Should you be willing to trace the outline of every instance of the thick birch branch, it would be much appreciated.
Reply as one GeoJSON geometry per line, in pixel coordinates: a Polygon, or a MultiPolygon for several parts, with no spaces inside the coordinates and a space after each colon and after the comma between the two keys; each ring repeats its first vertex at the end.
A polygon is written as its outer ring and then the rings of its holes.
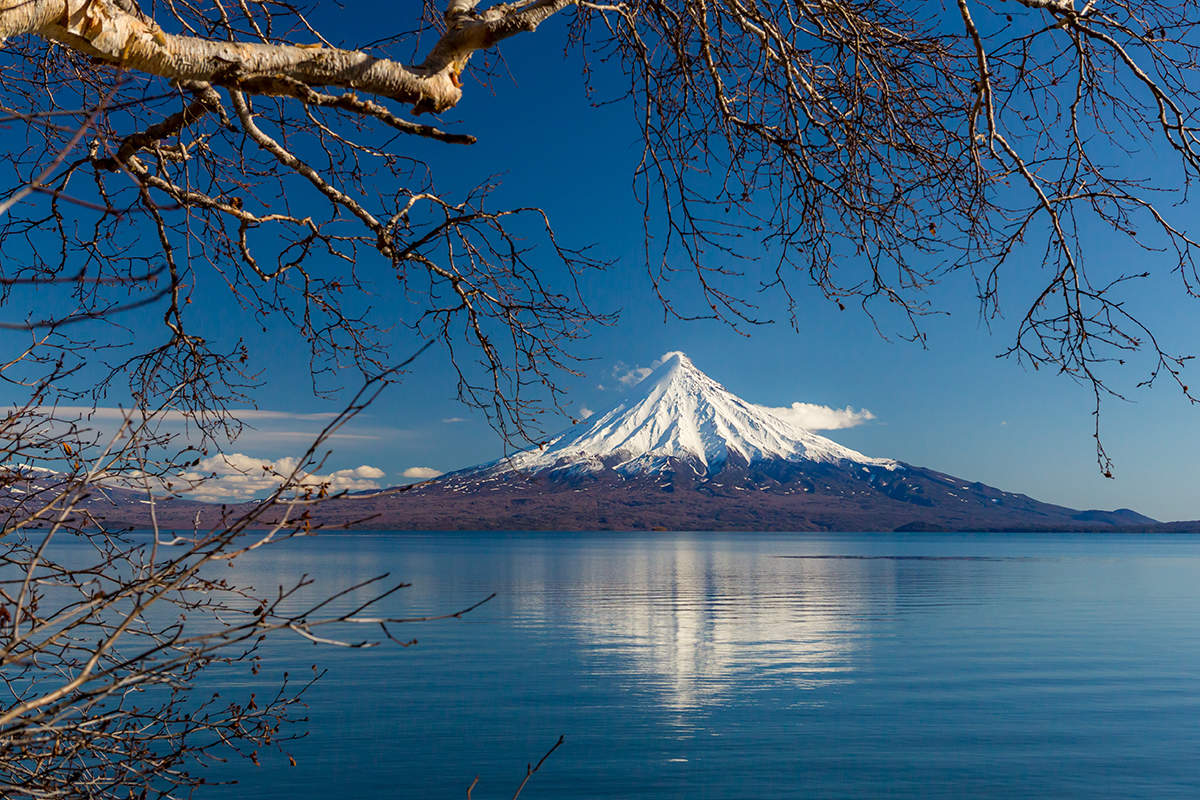
{"type": "Polygon", "coordinates": [[[420,66],[409,66],[362,52],[319,46],[219,41],[167,33],[151,20],[123,9],[115,0],[0,0],[0,39],[22,35],[40,36],[111,64],[177,81],[202,82],[249,90],[259,94],[294,95],[296,82],[311,86],[336,86],[411,104],[416,112],[440,112],[456,105],[462,97],[460,74],[472,54],[516,33],[534,30],[548,17],[572,4],[574,0],[543,0],[522,6],[498,5],[478,14],[459,1],[447,13],[448,29],[420,66]]]}

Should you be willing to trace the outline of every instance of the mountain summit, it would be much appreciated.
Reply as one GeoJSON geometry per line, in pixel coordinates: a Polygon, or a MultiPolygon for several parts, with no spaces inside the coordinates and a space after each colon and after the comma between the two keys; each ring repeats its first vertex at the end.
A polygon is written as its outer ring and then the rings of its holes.
{"type": "Polygon", "coordinates": [[[731,465],[745,466],[770,461],[868,465],[892,470],[900,467],[896,461],[865,456],[776,415],[770,409],[745,402],[697,368],[683,352],[666,353],[656,368],[610,407],[593,415],[550,440],[542,449],[522,452],[478,469],[486,471],[600,473],[609,470],[626,477],[655,474],[685,466],[698,476],[712,475],[731,465]]]}

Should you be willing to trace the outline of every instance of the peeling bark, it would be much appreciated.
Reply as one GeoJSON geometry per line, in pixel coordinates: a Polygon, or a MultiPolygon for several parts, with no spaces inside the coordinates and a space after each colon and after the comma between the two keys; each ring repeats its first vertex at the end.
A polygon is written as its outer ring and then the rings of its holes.
{"type": "Polygon", "coordinates": [[[122,8],[115,0],[0,0],[0,39],[22,35],[41,36],[108,63],[176,81],[199,82],[250,90],[260,94],[294,96],[296,83],[350,89],[412,105],[416,112],[441,112],[456,105],[462,97],[460,74],[472,54],[514,34],[533,30],[548,17],[572,4],[574,0],[548,0],[517,9],[502,4],[475,15],[472,3],[456,0],[447,12],[448,29],[420,66],[410,66],[362,52],[321,46],[220,41],[168,33],[151,20],[122,8]]]}

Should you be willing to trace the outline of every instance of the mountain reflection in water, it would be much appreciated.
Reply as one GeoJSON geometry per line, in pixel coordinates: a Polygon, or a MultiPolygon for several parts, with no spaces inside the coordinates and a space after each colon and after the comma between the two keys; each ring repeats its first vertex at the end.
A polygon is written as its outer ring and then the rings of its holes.
{"type": "Polygon", "coordinates": [[[811,689],[841,680],[854,670],[855,651],[868,644],[861,635],[862,619],[890,611],[895,586],[890,571],[853,563],[782,563],[764,552],[747,561],[744,553],[695,547],[694,541],[635,543],[598,561],[576,562],[578,575],[523,575],[532,583],[559,583],[559,592],[535,592],[515,599],[520,619],[537,626],[551,617],[595,659],[609,663],[632,684],[654,691],[660,704],[679,712],[719,702],[749,684],[759,688],[771,683],[786,683],[798,689],[811,689]]]}
{"type": "Polygon", "coordinates": [[[235,777],[242,786],[198,793],[196,800],[241,796],[267,800],[461,798],[477,774],[476,800],[511,795],[525,771],[562,733],[567,738],[522,793],[522,798],[703,799],[1014,797],[1195,798],[1200,791],[1200,546],[1199,537],[965,534],[910,535],[465,533],[327,535],[256,554],[235,568],[262,588],[307,571],[329,590],[384,572],[414,585],[388,599],[384,612],[406,616],[457,611],[496,591],[498,597],[461,619],[404,627],[420,644],[351,652],[280,637],[266,645],[259,676],[219,671],[222,695],[267,690],[283,671],[305,672],[314,661],[330,669],[308,696],[309,736],[288,746],[299,764],[260,752],[261,768],[233,761],[213,766],[211,778],[235,777]]]}

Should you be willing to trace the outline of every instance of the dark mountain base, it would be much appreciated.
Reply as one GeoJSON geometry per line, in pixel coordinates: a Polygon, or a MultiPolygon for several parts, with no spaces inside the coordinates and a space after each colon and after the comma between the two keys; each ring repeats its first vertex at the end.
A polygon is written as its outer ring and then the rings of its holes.
{"type": "MultiPolygon", "coordinates": [[[[310,509],[313,526],[369,530],[654,530],[831,531],[1065,531],[1200,532],[1200,523],[1161,523],[1130,510],[1078,511],[918,467],[892,471],[879,467],[828,465],[787,462],[729,465],[712,477],[698,477],[686,462],[657,475],[626,479],[611,470],[584,474],[569,470],[528,476],[463,473],[413,487],[330,500],[310,509]]],[[[156,511],[161,527],[171,529],[210,529],[251,509],[250,505],[221,506],[175,500],[159,502],[156,511]]],[[[148,507],[133,492],[113,491],[87,501],[88,512],[112,527],[148,528],[148,507]]],[[[274,517],[266,515],[261,526],[269,525],[274,517]]]]}
{"type": "Polygon", "coordinates": [[[852,471],[838,466],[783,463],[728,467],[711,478],[695,478],[685,464],[671,474],[625,480],[610,471],[588,475],[553,475],[485,480],[453,477],[394,494],[340,500],[322,507],[315,516],[322,523],[356,528],[405,529],[611,530],[912,531],[1154,530],[1158,522],[1131,511],[1077,511],[919,468],[895,471],[865,466],[852,471]]]}

